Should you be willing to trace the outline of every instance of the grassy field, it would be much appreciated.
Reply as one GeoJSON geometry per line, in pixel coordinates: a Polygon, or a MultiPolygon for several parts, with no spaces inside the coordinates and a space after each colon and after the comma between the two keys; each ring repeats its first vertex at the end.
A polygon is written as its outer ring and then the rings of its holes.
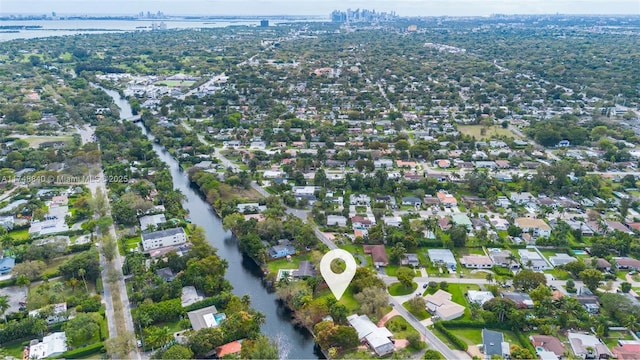
{"type": "Polygon", "coordinates": [[[410,294],[416,290],[417,288],[417,283],[413,282],[411,288],[407,288],[403,287],[401,283],[395,283],[390,285],[388,289],[390,294],[393,296],[398,296],[410,294]]]}
{"type": "Polygon", "coordinates": [[[385,325],[393,334],[393,339],[406,339],[408,335],[413,334],[420,335],[405,319],[398,315],[396,315],[387,321],[385,325]]]}
{"type": "Polygon", "coordinates": [[[165,81],[160,81],[153,84],[159,86],[165,85],[163,86],[174,87],[191,87],[194,83],[195,85],[195,81],[186,80],[182,81],[176,80],[163,80],[165,81]]]}
{"type": "Polygon", "coordinates": [[[520,138],[517,136],[508,129],[505,129],[500,126],[496,125],[489,127],[485,127],[481,125],[459,125],[458,130],[462,133],[476,138],[477,139],[487,139],[491,138],[495,136],[504,136],[512,138],[520,138]],[[481,135],[482,128],[486,129],[485,135],[481,135]]]}
{"type": "Polygon", "coordinates": [[[409,301],[403,303],[403,307],[406,309],[417,318],[417,319],[422,320],[429,318],[431,315],[426,309],[422,309],[419,311],[415,312],[410,310],[409,307],[409,301]]]}
{"type": "Polygon", "coordinates": [[[24,240],[25,240],[29,238],[29,230],[28,228],[24,228],[26,229],[17,230],[9,232],[9,235],[15,240],[19,240],[17,241],[24,240]]]}
{"type": "Polygon", "coordinates": [[[266,264],[270,272],[277,273],[279,269],[298,269],[300,261],[306,261],[310,259],[310,254],[308,253],[302,255],[291,257],[290,261],[289,259],[283,258],[276,260],[271,261],[266,264]]]}
{"type": "MultiPolygon", "coordinates": [[[[450,329],[453,333],[468,344],[473,345],[482,344],[482,329],[477,328],[463,328],[459,329],[457,328],[455,329],[450,329]]],[[[516,344],[522,346],[520,342],[513,332],[509,331],[499,330],[495,330],[504,334],[505,340],[512,344],[516,344]]]]}
{"type": "Polygon", "coordinates": [[[34,148],[38,148],[42,143],[49,142],[63,142],[67,143],[72,141],[72,136],[29,136],[27,135],[18,137],[28,142],[30,147],[34,148]]]}
{"type": "Polygon", "coordinates": [[[608,347],[610,348],[618,345],[618,340],[633,340],[633,336],[627,331],[610,331],[608,336],[605,338],[603,340],[608,347]]]}

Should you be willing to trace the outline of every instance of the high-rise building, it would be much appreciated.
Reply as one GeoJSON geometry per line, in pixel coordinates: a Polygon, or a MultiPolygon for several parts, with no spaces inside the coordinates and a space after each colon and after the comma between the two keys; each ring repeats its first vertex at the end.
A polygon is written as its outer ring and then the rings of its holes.
{"type": "Polygon", "coordinates": [[[264,19],[260,21],[260,27],[269,27],[269,20],[265,19],[264,19]]]}

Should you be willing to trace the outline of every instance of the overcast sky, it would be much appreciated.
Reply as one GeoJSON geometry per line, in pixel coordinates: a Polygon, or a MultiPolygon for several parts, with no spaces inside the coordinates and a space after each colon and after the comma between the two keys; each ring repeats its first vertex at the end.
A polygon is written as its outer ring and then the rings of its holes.
{"type": "Polygon", "coordinates": [[[402,16],[438,16],[442,15],[461,16],[473,15],[484,16],[494,13],[511,14],[550,14],[554,13],[575,14],[640,14],[640,0],[0,0],[0,14],[42,14],[54,11],[60,14],[133,14],[143,11],[161,11],[168,15],[200,14],[205,15],[328,15],[334,9],[361,8],[374,9],[378,11],[395,11],[402,16]]]}

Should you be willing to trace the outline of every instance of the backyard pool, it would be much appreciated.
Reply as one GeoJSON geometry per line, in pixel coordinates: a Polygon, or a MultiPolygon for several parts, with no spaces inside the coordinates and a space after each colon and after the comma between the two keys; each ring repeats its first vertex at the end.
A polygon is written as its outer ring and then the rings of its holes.
{"type": "Polygon", "coordinates": [[[573,250],[574,255],[586,255],[587,253],[586,251],[582,250],[573,250]]]}

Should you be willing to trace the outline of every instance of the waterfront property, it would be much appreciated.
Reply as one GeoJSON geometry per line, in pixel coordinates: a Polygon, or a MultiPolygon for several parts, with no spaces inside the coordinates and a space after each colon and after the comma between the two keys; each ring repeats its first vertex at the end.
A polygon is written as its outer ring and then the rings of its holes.
{"type": "Polygon", "coordinates": [[[365,343],[379,356],[383,356],[392,353],[395,349],[394,344],[391,338],[394,335],[385,327],[378,327],[369,319],[367,315],[360,315],[354,314],[347,317],[347,320],[352,327],[356,330],[360,341],[365,343]]]}
{"type": "Polygon", "coordinates": [[[187,241],[185,232],[183,228],[179,227],[160,231],[153,232],[146,234],[142,234],[142,246],[145,252],[154,249],[177,245],[185,243],[187,241]]]}
{"type": "Polygon", "coordinates": [[[187,314],[190,321],[193,329],[197,331],[203,328],[213,328],[218,326],[227,316],[223,313],[218,313],[216,306],[209,306],[201,309],[188,312],[187,314]]]}

